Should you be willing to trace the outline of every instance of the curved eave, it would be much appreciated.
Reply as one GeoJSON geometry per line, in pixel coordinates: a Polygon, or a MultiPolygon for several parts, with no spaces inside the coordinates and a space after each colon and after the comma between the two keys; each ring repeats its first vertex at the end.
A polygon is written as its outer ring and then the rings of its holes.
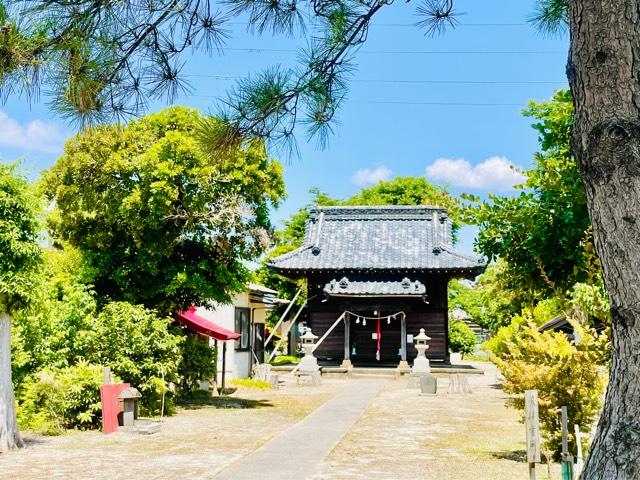
{"type": "Polygon", "coordinates": [[[297,278],[319,274],[332,274],[338,272],[359,274],[400,273],[413,273],[417,272],[421,273],[430,274],[434,273],[439,274],[446,274],[453,277],[471,275],[476,276],[482,273],[486,268],[486,264],[470,267],[448,268],[335,268],[329,269],[325,268],[319,269],[305,269],[280,267],[273,264],[267,264],[267,266],[279,274],[288,277],[297,278]]]}

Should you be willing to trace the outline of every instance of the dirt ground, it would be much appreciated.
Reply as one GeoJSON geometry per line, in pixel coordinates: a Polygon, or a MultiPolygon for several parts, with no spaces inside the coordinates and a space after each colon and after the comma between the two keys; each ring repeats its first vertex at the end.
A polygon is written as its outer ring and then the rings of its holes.
{"type": "MultiPolygon", "coordinates": [[[[407,379],[390,380],[318,469],[313,480],[402,480],[406,479],[479,480],[514,480],[528,477],[524,454],[524,429],[517,412],[505,406],[505,395],[496,384],[496,370],[489,364],[481,364],[488,372],[484,375],[469,375],[472,394],[447,394],[448,376],[439,377],[439,393],[435,396],[420,396],[418,389],[407,389],[407,379]]],[[[106,436],[98,432],[74,432],[58,437],[44,437],[26,434],[27,448],[0,457],[0,479],[208,479],[254,450],[357,380],[324,379],[320,387],[296,386],[290,380],[282,389],[271,391],[241,389],[230,399],[214,399],[213,404],[179,411],[175,416],[165,419],[160,432],[152,435],[119,432],[106,436]]],[[[547,467],[539,466],[538,479],[547,479],[547,467]]],[[[554,464],[553,478],[561,478],[554,464]]],[[[291,445],[291,451],[294,456],[296,445],[291,445]]]]}
{"type": "Polygon", "coordinates": [[[236,460],[253,451],[286,428],[294,424],[344,388],[345,381],[324,382],[320,387],[298,387],[290,383],[280,390],[239,389],[230,399],[219,397],[212,399],[214,405],[180,410],[177,415],[165,419],[159,432],[152,435],[118,432],[107,436],[99,432],[73,432],[57,437],[46,437],[25,433],[27,448],[0,456],[0,479],[22,480],[43,479],[105,480],[154,479],[209,479],[236,460]]]}
{"type": "MultiPolygon", "coordinates": [[[[402,480],[512,480],[528,478],[525,449],[525,426],[519,422],[519,412],[505,406],[507,397],[497,384],[498,370],[491,364],[482,362],[474,364],[486,371],[485,375],[467,375],[472,390],[471,394],[448,394],[449,375],[438,375],[438,394],[434,396],[422,396],[417,389],[407,389],[407,380],[402,379],[388,383],[325,461],[313,480],[387,479],[402,480]]],[[[549,479],[547,465],[538,465],[538,479],[549,479]]],[[[551,478],[560,478],[558,465],[551,465],[551,478]]]]}

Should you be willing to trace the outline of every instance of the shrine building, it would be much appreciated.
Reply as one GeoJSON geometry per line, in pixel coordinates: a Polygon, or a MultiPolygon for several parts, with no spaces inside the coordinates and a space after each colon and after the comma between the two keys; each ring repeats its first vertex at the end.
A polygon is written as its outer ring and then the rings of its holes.
{"type": "Polygon", "coordinates": [[[316,336],[322,337],[330,330],[314,352],[318,360],[344,366],[393,366],[406,367],[416,355],[416,349],[412,348],[413,338],[423,327],[430,338],[427,355],[431,361],[449,363],[447,285],[451,278],[474,278],[484,270],[486,263],[483,258],[458,252],[453,248],[451,219],[443,208],[430,206],[389,206],[337,207],[311,208],[302,247],[272,260],[269,265],[275,272],[292,279],[306,278],[308,284],[306,322],[316,336]]]}

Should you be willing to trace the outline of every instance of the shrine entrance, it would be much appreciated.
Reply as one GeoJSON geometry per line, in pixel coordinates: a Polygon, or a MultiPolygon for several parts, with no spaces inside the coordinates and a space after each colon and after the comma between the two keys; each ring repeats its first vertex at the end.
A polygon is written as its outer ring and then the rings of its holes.
{"type": "MultiPolygon", "coordinates": [[[[405,316],[403,312],[363,312],[361,315],[354,313],[348,315],[349,319],[345,321],[345,328],[348,322],[349,355],[352,365],[359,366],[397,367],[402,358],[402,338],[403,324],[405,316]]],[[[345,337],[345,354],[347,345],[345,337]]]]}

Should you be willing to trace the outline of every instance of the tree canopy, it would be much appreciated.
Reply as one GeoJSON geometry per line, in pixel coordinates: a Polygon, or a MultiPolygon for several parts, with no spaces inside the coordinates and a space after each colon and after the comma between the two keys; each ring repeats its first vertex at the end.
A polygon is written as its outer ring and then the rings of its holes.
{"type": "Polygon", "coordinates": [[[175,107],[131,122],[125,126],[111,125],[86,128],[66,144],[64,154],[46,174],[43,184],[48,197],[57,207],[48,220],[54,237],[66,241],[80,250],[93,276],[91,282],[101,299],[130,301],[165,312],[210,300],[228,302],[231,293],[242,290],[249,275],[245,262],[259,256],[269,244],[271,226],[268,215],[270,206],[277,205],[284,194],[282,167],[268,156],[261,141],[251,141],[233,150],[222,153],[205,150],[197,139],[196,128],[205,118],[193,109],[175,107]]]}

